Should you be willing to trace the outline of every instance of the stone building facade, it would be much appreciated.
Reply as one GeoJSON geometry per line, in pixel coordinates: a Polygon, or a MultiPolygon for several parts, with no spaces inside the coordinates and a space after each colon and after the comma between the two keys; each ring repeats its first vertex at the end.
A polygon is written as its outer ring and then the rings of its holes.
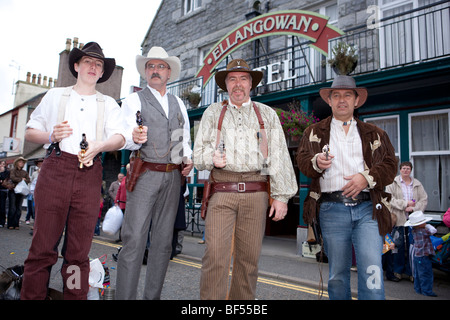
{"type": "MultiPolygon", "coordinates": [[[[204,59],[220,40],[247,21],[276,12],[300,10],[322,15],[328,18],[328,23],[342,32],[341,36],[328,39],[328,57],[311,47],[312,41],[292,34],[273,35],[248,42],[232,52],[217,65],[216,69],[224,68],[231,58],[245,58],[252,68],[261,68],[264,72],[263,84],[253,91],[252,99],[265,103],[273,107],[286,108],[287,104],[296,99],[300,104],[303,111],[312,112],[322,120],[330,114],[329,108],[318,95],[320,88],[330,86],[335,74],[326,62],[331,56],[331,49],[340,41],[353,45],[358,49],[358,64],[352,75],[359,86],[367,87],[370,95],[364,107],[359,109],[357,115],[361,120],[374,123],[388,132],[399,160],[414,162],[414,176],[423,183],[429,195],[428,213],[439,219],[450,205],[449,193],[450,179],[450,124],[450,98],[446,93],[450,83],[450,37],[444,32],[450,28],[450,2],[437,0],[333,0],[321,1],[299,0],[244,0],[217,1],[205,0],[163,0],[141,44],[142,50],[141,54],[146,55],[152,46],[161,46],[171,55],[179,56],[182,64],[181,79],[168,85],[171,92],[181,96],[187,88],[198,87],[203,98],[198,107],[187,104],[192,126],[201,118],[203,112],[208,105],[223,98],[225,94],[216,88],[213,79],[205,85],[196,75],[205,63],[204,59]],[[282,77],[283,72],[296,77],[282,77]]],[[[288,216],[294,217],[279,233],[292,233],[292,229],[304,226],[302,219],[302,202],[307,193],[309,181],[295,168],[299,178],[300,194],[291,201],[288,216]]],[[[289,144],[293,158],[296,150],[295,144],[289,144]]],[[[141,78],[141,86],[146,85],[141,78]]]]}

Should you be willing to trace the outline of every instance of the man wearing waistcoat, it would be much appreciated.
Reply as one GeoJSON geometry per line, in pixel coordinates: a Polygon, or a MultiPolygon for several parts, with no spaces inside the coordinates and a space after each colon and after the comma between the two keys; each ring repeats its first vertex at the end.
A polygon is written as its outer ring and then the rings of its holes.
{"type": "Polygon", "coordinates": [[[118,270],[116,288],[116,299],[133,300],[137,298],[137,289],[141,267],[151,224],[150,243],[143,299],[160,299],[161,292],[171,253],[174,224],[177,212],[182,175],[188,175],[193,166],[191,159],[190,136],[190,127],[186,108],[181,99],[167,92],[166,85],[169,80],[174,81],[179,77],[181,66],[180,60],[173,56],[169,57],[162,47],[152,47],[146,57],[137,55],[136,60],[137,69],[142,77],[146,79],[148,85],[142,90],[132,94],[124,100],[122,106],[123,118],[126,122],[127,130],[127,150],[139,150],[139,157],[143,160],[142,169],[133,190],[127,192],[127,210],[122,227],[121,235],[123,244],[118,260],[118,270]],[[136,124],[136,114],[139,110],[143,122],[141,127],[136,124]]]}
{"type": "Polygon", "coordinates": [[[61,252],[64,258],[61,271],[64,282],[64,299],[86,299],[89,288],[88,282],[90,269],[89,254],[98,214],[103,170],[100,156],[102,152],[117,150],[125,145],[120,107],[113,98],[96,92],[96,84],[108,80],[115,68],[115,58],[105,58],[99,44],[90,41],[82,49],[74,48],[69,55],[69,69],[77,79],[76,84],[72,87],[50,89],[32,114],[26,126],[25,139],[34,143],[43,144],[48,151],[41,168],[34,193],[36,218],[31,246],[24,267],[24,275],[21,296],[21,300],[46,300],[51,269],[58,259],[58,245],[64,231],[64,244],[61,252]],[[84,133],[88,144],[85,154],[80,151],[80,142],[84,133]]]}

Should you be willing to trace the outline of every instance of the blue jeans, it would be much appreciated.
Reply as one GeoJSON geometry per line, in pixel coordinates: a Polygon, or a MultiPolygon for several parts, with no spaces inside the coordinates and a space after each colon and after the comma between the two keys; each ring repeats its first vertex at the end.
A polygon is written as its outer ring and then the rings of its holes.
{"type": "Polygon", "coordinates": [[[372,201],[367,201],[355,206],[346,206],[342,203],[336,202],[323,202],[320,207],[320,225],[324,240],[324,249],[329,261],[329,271],[328,292],[331,300],[351,300],[350,271],[352,259],[352,243],[355,250],[358,273],[358,300],[381,300],[385,298],[384,289],[382,263],[382,251],[383,239],[379,234],[377,221],[372,219],[372,201]]]}
{"type": "Polygon", "coordinates": [[[398,226],[400,227],[394,227],[394,232],[398,231],[399,238],[395,241],[397,250],[397,253],[393,254],[394,271],[395,273],[404,274],[411,276],[412,272],[410,264],[409,249],[410,244],[409,237],[409,227],[398,226]]]}
{"type": "Polygon", "coordinates": [[[414,288],[417,293],[422,294],[428,296],[435,296],[436,294],[432,291],[433,283],[433,275],[432,262],[429,256],[423,256],[421,257],[415,256],[413,262],[414,260],[414,288]]]}

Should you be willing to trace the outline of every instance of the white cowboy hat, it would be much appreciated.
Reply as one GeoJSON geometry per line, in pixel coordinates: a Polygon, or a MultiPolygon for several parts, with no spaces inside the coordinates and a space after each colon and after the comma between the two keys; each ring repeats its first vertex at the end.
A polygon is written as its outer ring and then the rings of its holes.
{"type": "Polygon", "coordinates": [[[411,214],[410,213],[409,219],[404,225],[405,227],[409,226],[413,227],[414,226],[420,225],[429,221],[433,219],[430,217],[426,217],[423,213],[422,211],[416,211],[411,214]]]}
{"type": "Polygon", "coordinates": [[[172,82],[173,81],[179,78],[180,74],[181,67],[181,63],[179,58],[175,56],[168,56],[167,52],[161,47],[152,47],[148,53],[146,57],[139,55],[136,56],[136,63],[137,69],[141,76],[145,79],[146,77],[145,73],[145,69],[146,63],[150,60],[162,60],[169,64],[171,70],[171,74],[170,78],[172,82]]]}

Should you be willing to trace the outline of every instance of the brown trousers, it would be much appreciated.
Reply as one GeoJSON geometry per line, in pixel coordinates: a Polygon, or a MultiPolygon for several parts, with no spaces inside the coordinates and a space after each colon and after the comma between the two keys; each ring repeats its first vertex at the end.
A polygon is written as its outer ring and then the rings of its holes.
{"type": "Polygon", "coordinates": [[[46,299],[51,269],[58,259],[58,245],[64,231],[65,237],[62,252],[64,259],[61,272],[64,283],[64,299],[86,299],[89,288],[88,280],[90,268],[88,256],[100,206],[102,171],[101,161],[96,160],[92,166],[79,169],[79,164],[77,156],[63,152],[60,156],[56,156],[54,151],[43,163],[39,175],[35,191],[35,210],[36,218],[32,242],[29,253],[24,265],[24,275],[21,296],[21,300],[39,300],[46,299]]]}
{"type": "MultiPolygon", "coordinates": [[[[268,192],[238,193],[218,192],[213,194],[209,202],[205,225],[205,234],[206,248],[202,263],[200,286],[200,299],[228,300],[255,299],[256,284],[258,276],[258,265],[264,233],[268,203],[268,192]],[[233,263],[231,282],[228,289],[230,267],[233,263]]],[[[238,173],[222,170],[213,170],[213,177],[216,182],[235,182],[266,181],[268,177],[255,173],[238,173]]]]}

